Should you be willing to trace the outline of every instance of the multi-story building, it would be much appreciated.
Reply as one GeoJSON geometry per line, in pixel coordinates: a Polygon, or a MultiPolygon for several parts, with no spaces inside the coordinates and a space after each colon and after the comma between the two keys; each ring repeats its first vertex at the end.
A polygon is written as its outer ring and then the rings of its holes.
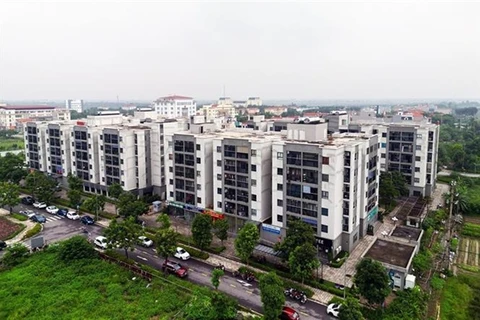
{"type": "Polygon", "coordinates": [[[154,102],[153,106],[156,112],[160,115],[166,118],[174,119],[182,117],[189,117],[196,114],[196,102],[190,97],[175,95],[171,96],[163,97],[158,99],[154,102]]]}
{"type": "Polygon", "coordinates": [[[19,129],[23,129],[23,124],[18,123],[28,120],[32,121],[39,120],[70,120],[70,110],[59,108],[51,106],[35,105],[0,105],[0,128],[14,130],[19,129]]]}
{"type": "Polygon", "coordinates": [[[82,113],[84,109],[83,100],[66,100],[65,105],[66,105],[66,109],[71,111],[75,111],[79,113],[82,113]]]}
{"type": "MultiPolygon", "coordinates": [[[[378,155],[378,136],[365,134],[345,134],[327,135],[327,123],[315,124],[288,124],[287,139],[273,143],[272,154],[272,226],[282,228],[281,236],[285,235],[285,231],[290,221],[299,219],[311,225],[314,231],[319,249],[337,254],[342,250],[351,251],[366,233],[369,225],[374,225],[378,210],[378,189],[379,175],[377,167],[378,155]]],[[[277,241],[278,234],[263,232],[263,236],[273,242],[277,241]]]]}
{"type": "Polygon", "coordinates": [[[262,106],[263,104],[263,103],[260,97],[249,97],[247,100],[246,105],[249,106],[262,106]]]}

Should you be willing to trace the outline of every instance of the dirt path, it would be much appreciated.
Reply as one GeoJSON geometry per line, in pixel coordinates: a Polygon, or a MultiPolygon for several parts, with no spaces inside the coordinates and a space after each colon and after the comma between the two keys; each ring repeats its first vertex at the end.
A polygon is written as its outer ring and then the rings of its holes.
{"type": "Polygon", "coordinates": [[[479,265],[478,261],[480,252],[479,251],[479,241],[476,241],[476,249],[475,262],[475,266],[479,266],[479,265]]]}
{"type": "Polygon", "coordinates": [[[468,260],[469,253],[468,249],[469,251],[469,244],[470,240],[469,239],[465,239],[466,243],[464,254],[463,264],[467,264],[468,260]]]}

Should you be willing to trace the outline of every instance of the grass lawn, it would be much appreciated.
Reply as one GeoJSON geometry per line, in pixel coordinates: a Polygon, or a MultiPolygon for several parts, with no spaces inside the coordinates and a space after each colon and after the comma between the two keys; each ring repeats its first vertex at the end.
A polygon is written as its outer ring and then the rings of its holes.
{"type": "Polygon", "coordinates": [[[0,272],[0,319],[53,319],[57,320],[64,319],[171,319],[189,300],[188,294],[180,291],[172,286],[154,282],[154,288],[146,288],[147,282],[139,279],[132,281],[132,274],[116,265],[105,262],[99,259],[89,260],[88,264],[76,261],[67,264],[58,260],[55,253],[42,252],[34,255],[21,264],[8,271],[0,272]]]}
{"type": "Polygon", "coordinates": [[[442,320],[469,320],[480,319],[480,273],[461,272],[457,277],[452,277],[447,280],[442,293],[440,312],[442,320]]]}
{"type": "Polygon", "coordinates": [[[24,147],[24,141],[21,139],[0,139],[0,151],[6,151],[23,149],[24,147]]]}

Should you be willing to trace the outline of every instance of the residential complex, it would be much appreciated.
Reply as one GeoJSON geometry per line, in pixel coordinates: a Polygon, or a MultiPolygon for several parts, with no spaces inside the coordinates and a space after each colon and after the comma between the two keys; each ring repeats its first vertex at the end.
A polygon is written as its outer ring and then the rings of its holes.
{"type": "Polygon", "coordinates": [[[175,95],[171,95],[173,96],[168,96],[157,99],[153,104],[154,110],[160,115],[166,118],[174,119],[182,117],[188,117],[192,116],[196,114],[196,102],[190,97],[175,95]]]}
{"type": "Polygon", "coordinates": [[[75,111],[79,113],[82,113],[84,110],[83,100],[66,100],[65,105],[66,105],[66,109],[71,111],[75,111]]]}
{"type": "Polygon", "coordinates": [[[59,108],[53,106],[35,105],[0,105],[0,129],[19,130],[23,130],[23,124],[27,121],[46,120],[44,121],[53,120],[70,120],[70,110],[59,108]]]}

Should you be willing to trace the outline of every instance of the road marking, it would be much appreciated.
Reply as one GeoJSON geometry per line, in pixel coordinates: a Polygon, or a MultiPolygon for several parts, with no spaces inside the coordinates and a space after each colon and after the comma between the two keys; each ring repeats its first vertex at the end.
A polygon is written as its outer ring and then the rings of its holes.
{"type": "Polygon", "coordinates": [[[137,254],[137,258],[141,259],[145,261],[148,261],[148,259],[144,257],[138,256],[137,254]]]}
{"type": "Polygon", "coordinates": [[[149,254],[151,253],[144,251],[142,251],[142,253],[150,255],[149,254]]]}
{"type": "Polygon", "coordinates": [[[236,288],[237,286],[233,284],[230,284],[230,286],[236,288]]]}
{"type": "Polygon", "coordinates": [[[209,276],[207,274],[202,272],[201,274],[204,276],[209,276]]]}
{"type": "Polygon", "coordinates": [[[249,294],[253,294],[253,291],[248,290],[244,290],[249,294]]]}
{"type": "Polygon", "coordinates": [[[304,312],[300,311],[299,311],[302,315],[307,316],[308,316],[310,315],[304,312]]]}
{"type": "Polygon", "coordinates": [[[190,267],[189,270],[190,271],[195,271],[195,269],[190,267]]]}

